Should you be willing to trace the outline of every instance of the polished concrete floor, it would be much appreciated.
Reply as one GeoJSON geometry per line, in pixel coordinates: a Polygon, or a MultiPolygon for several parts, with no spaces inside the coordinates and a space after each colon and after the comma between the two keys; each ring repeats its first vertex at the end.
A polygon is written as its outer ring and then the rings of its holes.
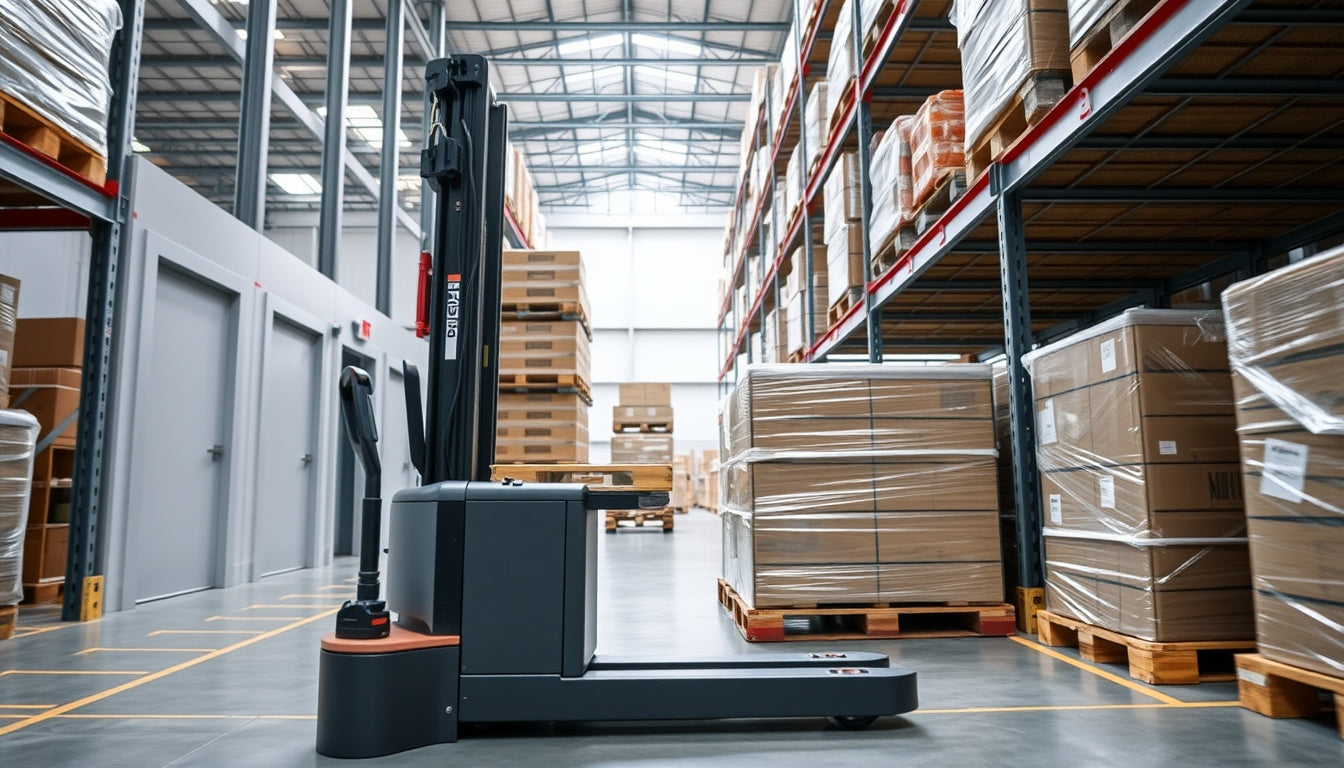
{"type": "MultiPolygon", "coordinates": [[[[1118,664],[1099,667],[1080,662],[1074,650],[1042,648],[1026,637],[852,642],[843,648],[887,652],[897,665],[918,671],[921,710],[859,732],[838,731],[819,719],[618,725],[546,725],[468,730],[460,742],[367,762],[371,765],[424,766],[828,766],[1031,766],[1035,768],[1110,766],[1344,766],[1344,744],[1329,721],[1272,720],[1238,708],[1233,682],[1156,689],[1130,681],[1118,664]]],[[[318,639],[331,628],[333,608],[350,592],[355,563],[345,559],[333,567],[285,574],[256,584],[174,598],[82,625],[59,625],[38,609],[21,611],[19,637],[0,644],[0,766],[117,768],[123,766],[301,766],[349,764],[314,754],[318,639]]],[[[680,655],[781,651],[780,646],[746,644],[714,599],[719,557],[718,518],[701,510],[677,518],[677,532],[627,531],[601,537],[599,653],[680,655]]],[[[787,650],[812,650],[837,644],[789,643],[787,650]]]]}

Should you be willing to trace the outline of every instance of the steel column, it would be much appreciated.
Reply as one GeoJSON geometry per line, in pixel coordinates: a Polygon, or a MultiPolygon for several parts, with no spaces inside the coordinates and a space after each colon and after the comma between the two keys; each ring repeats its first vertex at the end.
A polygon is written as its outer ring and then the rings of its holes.
{"type": "Polygon", "coordinates": [[[799,58],[797,73],[797,92],[795,103],[797,109],[799,136],[797,151],[804,162],[799,182],[802,186],[800,193],[800,212],[804,254],[804,262],[801,266],[803,277],[804,320],[801,325],[804,334],[803,351],[810,349],[816,336],[815,298],[813,269],[815,244],[807,194],[808,176],[806,160],[809,156],[806,131],[806,104],[807,92],[804,74],[806,63],[803,50],[804,38],[802,26],[803,12],[803,0],[794,0],[793,5],[795,24],[795,45],[799,58]]]}
{"type": "Polygon", "coordinates": [[[255,1],[249,5],[247,13],[247,36],[243,69],[237,160],[238,164],[233,213],[241,221],[256,230],[261,230],[264,223],[267,187],[266,166],[268,157],[274,51],[274,36],[276,21],[276,3],[255,1]]]}
{"type": "Polygon", "coordinates": [[[868,357],[870,363],[880,363],[883,359],[883,338],[881,326],[880,308],[876,305],[873,295],[866,290],[866,282],[874,272],[874,254],[868,224],[872,217],[871,152],[871,142],[873,134],[871,118],[871,107],[863,92],[862,76],[863,68],[863,23],[859,0],[851,0],[854,59],[853,67],[855,82],[854,96],[857,110],[856,119],[859,139],[858,156],[862,219],[861,229],[864,299],[866,322],[868,357]]]}
{"type": "MultiPolygon", "coordinates": [[[[1019,586],[1024,589],[1040,588],[1043,584],[1042,557],[1042,518],[1036,456],[1035,415],[1030,382],[1021,358],[1033,345],[1026,257],[1027,253],[1020,192],[1000,191],[997,206],[1006,354],[1007,358],[1012,460],[1018,536],[1019,586]]],[[[990,167],[994,182],[1002,183],[1002,166],[996,164],[990,167]]]]}
{"type": "MultiPolygon", "coordinates": [[[[120,251],[129,245],[129,187],[122,184],[117,197],[116,215],[109,221],[95,221],[92,230],[93,247],[91,252],[77,438],[62,614],[63,621],[98,618],[102,613],[102,595],[86,594],[87,580],[101,572],[100,524],[102,477],[107,440],[106,409],[110,386],[120,251]]],[[[115,39],[111,53],[109,72],[112,95],[109,107],[107,152],[109,181],[124,182],[132,137],[144,19],[144,0],[120,0],[123,24],[115,39]]]]}
{"type": "MultiPolygon", "coordinates": [[[[445,42],[444,1],[440,0],[429,4],[429,27],[428,32],[430,48],[426,57],[431,60],[444,57],[445,42]]],[[[428,179],[422,179],[421,186],[420,227],[420,239],[419,246],[422,253],[429,252],[431,245],[435,220],[436,206],[427,203],[432,199],[433,192],[428,179]]],[[[422,134],[425,146],[429,146],[433,119],[430,94],[426,93],[424,98],[422,124],[422,134]]]]}
{"type": "Polygon", "coordinates": [[[343,157],[346,145],[346,113],[349,77],[349,65],[352,10],[350,0],[331,0],[328,39],[328,64],[325,95],[326,110],[322,153],[321,180],[322,187],[319,220],[318,268],[321,273],[333,280],[337,279],[337,261],[342,225],[344,176],[345,172],[343,157]]]}
{"type": "Polygon", "coordinates": [[[392,264],[397,225],[395,215],[398,203],[398,166],[403,70],[403,33],[405,22],[403,0],[387,0],[385,63],[384,67],[382,121],[383,127],[378,208],[375,306],[382,313],[390,316],[392,299],[392,264]]]}

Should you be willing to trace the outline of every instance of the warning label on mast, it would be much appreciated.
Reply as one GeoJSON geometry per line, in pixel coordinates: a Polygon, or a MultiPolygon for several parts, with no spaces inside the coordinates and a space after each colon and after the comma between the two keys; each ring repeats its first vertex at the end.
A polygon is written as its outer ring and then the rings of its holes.
{"type": "Polygon", "coordinates": [[[444,336],[444,360],[457,360],[461,293],[461,274],[451,274],[446,276],[446,290],[444,336]]]}

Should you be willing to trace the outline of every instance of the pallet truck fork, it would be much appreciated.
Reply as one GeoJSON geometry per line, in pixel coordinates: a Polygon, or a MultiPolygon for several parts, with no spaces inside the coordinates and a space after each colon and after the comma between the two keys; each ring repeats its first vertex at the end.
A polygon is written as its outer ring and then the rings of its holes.
{"type": "MultiPolygon", "coordinates": [[[[436,120],[431,144],[422,154],[422,171],[437,191],[433,265],[422,267],[422,316],[417,326],[429,336],[428,398],[422,418],[419,372],[407,363],[405,373],[412,456],[423,484],[394,494],[391,509],[386,608],[397,616],[385,636],[363,639],[335,633],[324,638],[320,655],[317,751],[335,757],[373,757],[457,739],[462,722],[629,721],[737,718],[829,717],[841,727],[864,728],[879,716],[902,714],[917,708],[916,673],[891,667],[886,655],[856,652],[752,653],[714,658],[610,657],[595,653],[598,509],[635,509],[667,505],[667,494],[591,488],[580,484],[490,482],[498,385],[495,351],[498,345],[506,108],[492,102],[485,58],[464,54],[429,63],[426,92],[436,120]]],[[[368,374],[347,369],[341,380],[343,409],[358,455],[376,458],[376,426],[354,410],[372,391],[368,374]]],[[[361,553],[359,601],[377,601],[377,572],[377,505],[366,499],[361,553]]]]}

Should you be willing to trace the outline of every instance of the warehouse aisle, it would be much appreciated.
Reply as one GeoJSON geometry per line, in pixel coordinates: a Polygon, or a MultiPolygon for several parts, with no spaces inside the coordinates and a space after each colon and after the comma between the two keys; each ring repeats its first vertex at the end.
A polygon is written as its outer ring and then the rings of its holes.
{"type": "MultiPolygon", "coordinates": [[[[1236,707],[1234,683],[1156,689],[1130,682],[1119,665],[1100,670],[1077,661],[1073,650],[1042,649],[1026,638],[969,638],[853,643],[845,648],[882,651],[920,674],[921,710],[856,733],[834,730],[818,720],[612,725],[551,725],[468,730],[464,741],[374,761],[368,765],[450,766],[818,766],[999,766],[1014,759],[1042,766],[1337,766],[1344,762],[1344,747],[1330,722],[1272,721],[1236,707]]],[[[356,568],[351,559],[330,568],[293,572],[255,584],[170,599],[86,625],[41,624],[31,611],[20,615],[20,638],[0,644],[0,763],[39,766],[281,766],[352,765],[314,754],[317,645],[356,568]]],[[[677,655],[781,649],[745,643],[714,600],[719,558],[718,517],[698,510],[677,519],[676,533],[635,529],[601,537],[599,652],[677,655]]],[[[835,646],[793,642],[789,651],[835,646]]]]}

